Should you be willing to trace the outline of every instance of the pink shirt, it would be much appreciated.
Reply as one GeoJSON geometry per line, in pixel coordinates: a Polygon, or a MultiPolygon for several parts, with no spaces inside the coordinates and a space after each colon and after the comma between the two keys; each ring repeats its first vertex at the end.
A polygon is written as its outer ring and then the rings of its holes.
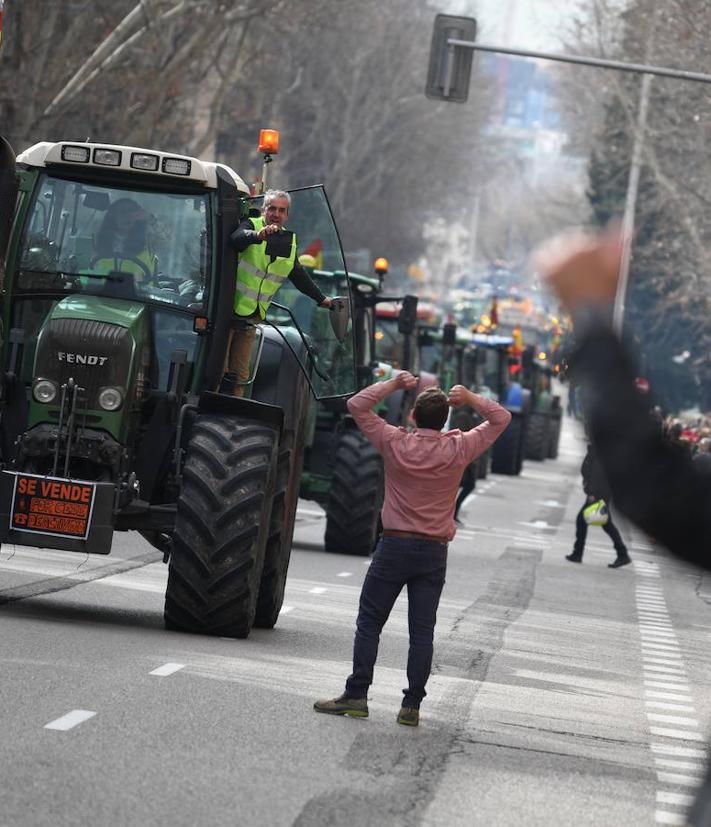
{"type": "Polygon", "coordinates": [[[466,432],[455,430],[444,432],[424,428],[411,431],[390,425],[372,411],[374,405],[397,388],[393,379],[366,387],[348,401],[348,408],[362,432],[383,457],[385,472],[385,495],[382,513],[383,528],[422,533],[452,539],[457,531],[453,517],[454,506],[464,469],[488,448],[506,428],[511,418],[510,413],[494,401],[480,398],[475,410],[488,421],[466,432]]]}

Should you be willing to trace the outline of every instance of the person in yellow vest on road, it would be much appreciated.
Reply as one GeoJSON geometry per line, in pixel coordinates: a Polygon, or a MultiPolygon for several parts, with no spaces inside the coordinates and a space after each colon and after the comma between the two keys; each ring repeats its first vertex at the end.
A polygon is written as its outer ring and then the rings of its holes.
{"type": "Polygon", "coordinates": [[[231,235],[231,240],[239,255],[234,304],[234,315],[226,351],[224,374],[234,374],[234,396],[241,396],[249,376],[249,359],[256,332],[255,325],[265,318],[268,308],[280,286],[288,277],[298,290],[314,300],[319,307],[330,308],[333,301],[321,292],[297,258],[297,242],[295,234],[283,229],[288,216],[291,201],[290,194],[281,190],[268,190],[264,196],[261,217],[244,219],[231,235]]]}

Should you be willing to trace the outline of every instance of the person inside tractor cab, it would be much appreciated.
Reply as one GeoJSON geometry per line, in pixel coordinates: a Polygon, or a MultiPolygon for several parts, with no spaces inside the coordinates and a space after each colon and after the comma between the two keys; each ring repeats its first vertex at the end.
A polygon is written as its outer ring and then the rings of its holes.
{"type": "Polygon", "coordinates": [[[148,228],[151,217],[136,201],[130,198],[120,198],[111,204],[107,210],[95,239],[95,255],[91,262],[91,271],[98,273],[109,273],[113,271],[133,273],[137,284],[155,281],[158,268],[158,259],[150,247],[148,236],[148,228]]]}
{"type": "Polygon", "coordinates": [[[227,343],[224,372],[226,378],[225,389],[230,388],[234,396],[242,396],[250,374],[249,363],[252,346],[256,335],[256,324],[264,320],[270,304],[282,283],[288,278],[300,292],[312,299],[320,307],[331,308],[332,300],[321,292],[297,257],[297,242],[295,234],[283,228],[289,213],[291,198],[287,192],[280,190],[268,190],[264,196],[260,217],[246,217],[231,234],[231,240],[239,256],[234,303],[234,315],[227,343]]]}

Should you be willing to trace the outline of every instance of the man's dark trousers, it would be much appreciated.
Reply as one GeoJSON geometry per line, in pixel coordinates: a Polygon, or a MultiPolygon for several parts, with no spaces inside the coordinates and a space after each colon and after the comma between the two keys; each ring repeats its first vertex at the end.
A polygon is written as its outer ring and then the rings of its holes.
{"type": "Polygon", "coordinates": [[[409,647],[407,673],[409,686],[404,692],[403,707],[419,709],[421,700],[426,696],[425,687],[431,669],[433,650],[433,640],[437,608],[445,580],[447,553],[447,544],[430,540],[393,537],[381,537],[366,576],[361,593],[354,646],[353,672],[346,681],[346,695],[353,698],[365,698],[372,682],[381,631],[402,588],[406,585],[408,592],[409,647]]]}
{"type": "MultiPolygon", "coordinates": [[[[584,510],[595,500],[589,501],[586,500],[578,513],[576,520],[576,537],[572,555],[577,558],[582,558],[584,548],[587,535],[588,527],[584,517],[584,510]]],[[[610,508],[608,502],[608,522],[601,527],[612,541],[618,558],[624,558],[628,556],[628,552],[619,531],[613,523],[610,508]]]]}

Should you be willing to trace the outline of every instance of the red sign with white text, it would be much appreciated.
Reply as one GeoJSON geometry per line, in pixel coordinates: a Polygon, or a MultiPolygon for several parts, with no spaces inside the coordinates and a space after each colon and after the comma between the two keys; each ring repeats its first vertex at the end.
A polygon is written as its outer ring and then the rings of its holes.
{"type": "Polygon", "coordinates": [[[90,528],[95,492],[95,485],[90,483],[24,474],[16,474],[10,520],[11,528],[22,531],[35,532],[76,539],[86,539],[90,528]]]}

